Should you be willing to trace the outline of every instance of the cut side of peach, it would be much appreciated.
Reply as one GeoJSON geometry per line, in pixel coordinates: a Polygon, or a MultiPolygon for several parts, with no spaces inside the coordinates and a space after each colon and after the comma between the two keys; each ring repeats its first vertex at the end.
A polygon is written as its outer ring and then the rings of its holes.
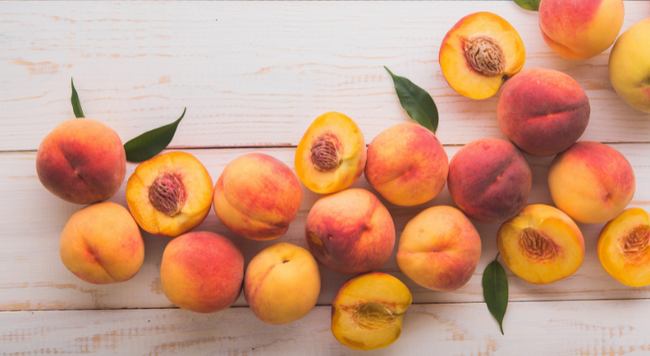
{"type": "Polygon", "coordinates": [[[344,189],[350,186],[360,177],[364,170],[367,156],[364,136],[354,121],[342,114],[335,112],[331,112],[322,115],[313,122],[304,135],[297,148],[295,158],[295,167],[297,175],[305,186],[316,193],[323,194],[333,193],[344,189]]]}
{"type": "Polygon", "coordinates": [[[332,305],[332,322],[331,326],[333,334],[338,341],[347,346],[359,350],[371,350],[381,348],[389,345],[398,339],[401,333],[403,317],[412,300],[411,294],[407,287],[398,279],[385,273],[373,272],[352,278],[342,286],[338,292],[332,305]]]}
{"type": "Polygon", "coordinates": [[[597,246],[597,253],[602,266],[610,275],[626,285],[636,287],[650,285],[650,223],[648,215],[642,208],[631,208],[626,210],[613,220],[606,224],[600,234],[597,246]]]}
{"type": "Polygon", "coordinates": [[[444,77],[451,87],[460,94],[473,99],[483,99],[493,96],[507,79],[519,72],[523,67],[525,60],[525,50],[523,42],[515,29],[505,20],[499,16],[488,12],[479,12],[464,17],[449,31],[443,40],[439,54],[439,61],[444,77]]]}
{"type": "Polygon", "coordinates": [[[548,284],[566,277],[574,273],[580,266],[584,257],[584,240],[582,234],[576,224],[565,214],[558,209],[547,205],[537,204],[527,206],[514,218],[504,223],[499,230],[497,238],[498,249],[504,261],[510,270],[522,279],[535,284],[548,284]]]}

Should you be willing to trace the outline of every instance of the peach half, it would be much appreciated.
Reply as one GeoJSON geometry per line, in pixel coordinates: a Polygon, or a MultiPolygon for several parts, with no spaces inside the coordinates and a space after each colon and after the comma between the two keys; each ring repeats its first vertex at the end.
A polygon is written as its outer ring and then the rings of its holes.
{"type": "Polygon", "coordinates": [[[532,185],[532,172],[523,154],[512,144],[505,140],[494,138],[487,138],[473,141],[464,146],[452,157],[449,168],[448,187],[452,198],[459,208],[468,216],[480,222],[487,223],[501,223],[513,217],[522,209],[525,204],[532,185]]]}
{"type": "Polygon", "coordinates": [[[539,5],[539,24],[544,40],[551,49],[561,56],[570,60],[583,60],[593,57],[602,52],[614,43],[622,27],[625,13],[624,5],[622,0],[543,0],[539,5]]]}
{"type": "Polygon", "coordinates": [[[601,264],[608,273],[623,284],[634,287],[650,285],[650,220],[646,211],[640,208],[631,208],[626,210],[613,220],[607,223],[600,234],[597,246],[597,253],[601,264]]]}
{"type": "Polygon", "coordinates": [[[404,314],[412,302],[412,297],[408,288],[397,278],[384,273],[375,272],[361,275],[348,280],[339,290],[332,304],[331,313],[332,317],[331,328],[334,337],[344,345],[357,350],[371,350],[380,348],[390,345],[398,339],[401,333],[404,314]]]}
{"type": "Polygon", "coordinates": [[[74,213],[67,223],[62,232],[60,242],[60,254],[63,264],[75,275],[86,282],[94,284],[108,284],[126,281],[134,277],[141,267],[144,260],[144,243],[138,226],[128,210],[121,205],[111,202],[104,202],[88,206],[74,213]]]}
{"type": "Polygon", "coordinates": [[[160,270],[162,288],[165,295],[171,302],[183,309],[200,313],[214,313],[228,308],[237,300],[241,293],[244,274],[244,257],[240,250],[228,239],[216,233],[201,231],[185,233],[172,240],[166,247],[163,254],[160,270]]]}
{"type": "Polygon", "coordinates": [[[213,203],[216,214],[221,222],[232,231],[244,237],[254,240],[270,240],[282,236],[288,229],[290,224],[296,216],[302,201],[302,189],[296,176],[287,165],[269,155],[257,153],[251,153],[237,158],[226,166],[214,187],[213,203]]]}
{"type": "Polygon", "coordinates": [[[488,12],[479,12],[464,17],[455,24],[448,32],[442,42],[439,54],[439,60],[442,72],[447,82],[454,90],[460,94],[473,99],[485,99],[494,95],[506,80],[516,74],[523,68],[525,60],[525,50],[523,41],[515,29],[506,20],[495,14],[488,12]]]}
{"type": "Polygon", "coordinates": [[[518,147],[524,152],[537,156],[547,156],[559,153],[569,148],[585,132],[590,116],[590,105],[587,95],[577,82],[569,76],[559,71],[541,68],[533,68],[524,70],[505,84],[499,98],[497,110],[498,121],[502,132],[518,147]]]}
{"type": "Polygon", "coordinates": [[[365,176],[369,183],[386,199],[394,204],[402,206],[412,206],[426,203],[439,194],[446,184],[448,172],[448,157],[442,145],[436,136],[429,130],[417,124],[406,123],[393,126],[385,130],[375,137],[368,147],[365,171],[365,176]]]}
{"type": "Polygon", "coordinates": [[[517,216],[503,224],[497,233],[497,243],[498,249],[505,263],[512,272],[524,280],[536,284],[548,284],[569,276],[579,268],[583,260],[585,251],[583,235],[573,220],[557,208],[541,204],[527,205],[517,216]]]}
{"type": "Polygon", "coordinates": [[[317,262],[307,249],[288,243],[278,243],[267,247],[260,252],[250,261],[246,270],[244,281],[244,294],[247,302],[257,317],[264,322],[273,325],[287,324],[302,318],[310,312],[316,304],[320,293],[321,281],[317,262]]]}
{"type": "Polygon", "coordinates": [[[116,132],[101,122],[84,118],[79,118],[63,122],[44,138],[39,147],[36,159],[36,169],[38,177],[45,188],[58,197],[68,202],[80,204],[91,204],[110,198],[118,191],[124,180],[126,172],[126,155],[120,139],[116,132]]]}
{"type": "Polygon", "coordinates": [[[157,235],[174,237],[184,233],[198,226],[206,217],[211,207],[212,197],[212,181],[209,174],[200,161],[190,154],[183,152],[169,152],[155,157],[140,164],[135,170],[127,182],[126,195],[127,203],[134,217],[138,223],[145,231],[157,235]]]}
{"type": "Polygon", "coordinates": [[[305,227],[306,238],[309,249],[319,262],[332,271],[345,274],[357,274],[371,271],[381,266],[391,255],[395,242],[395,227],[390,213],[375,195],[364,189],[348,189],[340,192],[322,197],[315,203],[308,215],[305,227]]]}
{"type": "Polygon", "coordinates": [[[297,175],[304,185],[311,190],[320,194],[328,194],[340,191],[350,186],[357,181],[363,172],[365,167],[367,155],[364,137],[356,123],[345,115],[335,112],[329,112],[318,117],[310,126],[297,146],[295,157],[295,167],[297,175]]]}
{"type": "Polygon", "coordinates": [[[619,37],[611,51],[609,59],[609,76],[613,87],[621,99],[631,106],[646,113],[650,113],[650,61],[646,60],[650,57],[650,46],[646,45],[650,42],[650,18],[646,18],[633,25],[619,37]]]}
{"type": "Polygon", "coordinates": [[[408,222],[401,235],[396,256],[397,265],[403,273],[418,284],[429,289],[439,291],[453,291],[465,285],[471,278],[478,264],[481,253],[481,239],[476,229],[465,215],[457,209],[449,206],[436,206],[424,210],[408,222]]]}
{"type": "Polygon", "coordinates": [[[583,223],[604,223],[615,218],[625,209],[635,194],[636,182],[633,169],[628,160],[619,152],[613,148],[604,144],[595,142],[578,142],[567,150],[556,156],[551,164],[548,175],[548,182],[552,199],[556,206],[576,221],[583,223]]]}

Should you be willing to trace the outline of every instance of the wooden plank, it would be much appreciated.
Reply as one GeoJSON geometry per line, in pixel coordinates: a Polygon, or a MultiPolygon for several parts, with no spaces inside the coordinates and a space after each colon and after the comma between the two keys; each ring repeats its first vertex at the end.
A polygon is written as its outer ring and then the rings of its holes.
{"type": "MultiPolygon", "coordinates": [[[[131,281],[108,286],[95,286],[77,279],[61,263],[58,251],[59,235],[68,219],[80,206],[65,202],[53,196],[42,187],[34,171],[35,154],[31,152],[0,154],[1,165],[12,169],[0,172],[0,193],[6,202],[0,208],[0,241],[3,247],[0,251],[0,270],[4,271],[0,283],[0,310],[80,309],[135,308],[156,308],[172,306],[162,293],[159,272],[162,253],[170,239],[145,234],[146,253],[144,267],[131,281]]],[[[595,249],[598,235],[603,225],[580,224],[586,241],[586,255],[582,267],[571,277],[546,286],[539,286],[528,283],[509,273],[511,300],[563,300],[617,298],[650,298],[650,287],[636,288],[626,287],[608,275],[599,264],[595,249]]],[[[496,235],[499,225],[475,223],[483,242],[482,256],[477,270],[467,285],[454,292],[434,292],[418,286],[399,272],[393,255],[380,270],[395,275],[408,285],[417,303],[462,302],[482,302],[481,274],[484,268],[497,254],[496,235]]],[[[303,202],[297,217],[284,237],[268,242],[260,242],[244,239],[227,230],[212,211],[199,229],[217,232],[232,239],[243,252],[247,262],[264,247],[282,241],[306,247],[304,226],[309,210],[320,196],[304,188],[303,202]]],[[[273,149],[209,149],[189,150],[205,165],[215,182],[227,163],[237,157],[250,152],[262,152],[272,155],[292,167],[295,150],[291,148],[273,149]]],[[[647,208],[650,204],[650,167],[646,164],[650,158],[650,144],[615,144],[614,147],[624,154],[633,165],[637,179],[637,191],[631,205],[647,208]]],[[[533,188],[527,202],[552,204],[547,185],[546,177],[552,158],[537,158],[528,156],[533,172],[533,188]]],[[[441,194],[432,201],[422,206],[406,208],[398,207],[384,201],[394,220],[398,236],[410,219],[427,207],[440,204],[454,205],[446,187],[441,194]]],[[[338,288],[351,276],[338,274],[321,267],[323,286],[319,301],[321,305],[330,304],[338,288]]],[[[111,200],[126,206],[124,185],[111,200]]],[[[353,186],[374,191],[363,177],[353,186]]],[[[446,147],[447,154],[451,157],[460,147],[446,147]]],[[[135,164],[128,164],[127,178],[135,168],[135,164]]],[[[242,296],[236,305],[246,305],[242,296]]]]}
{"type": "MultiPolygon", "coordinates": [[[[220,313],[204,315],[176,309],[150,310],[70,311],[0,312],[0,339],[4,356],[18,356],[54,354],[135,355],[356,355],[368,354],[342,345],[333,337],[330,327],[330,307],[317,307],[304,318],[287,325],[271,326],[259,321],[249,308],[231,308],[220,313]]],[[[617,301],[527,302],[510,304],[506,315],[503,336],[483,303],[457,304],[412,305],[405,314],[402,334],[396,342],[384,348],[373,351],[372,355],[463,355],[467,356],[510,355],[647,355],[650,345],[647,335],[650,321],[640,310],[650,310],[650,300],[622,300],[617,301]]]]}
{"type": "MultiPolygon", "coordinates": [[[[177,118],[185,106],[189,110],[171,145],[178,147],[295,146],[310,123],[323,112],[340,111],[355,119],[369,141],[388,126],[410,120],[399,104],[390,78],[383,68],[384,64],[429,91],[439,106],[441,121],[438,134],[443,144],[463,144],[485,136],[502,137],[496,119],[497,97],[478,102],[458,95],[445,83],[437,59],[442,38],[455,22],[472,11],[492,11],[511,22],[523,38],[527,51],[526,68],[543,67],[560,70],[574,77],[586,91],[592,104],[592,118],[582,139],[606,142],[648,142],[650,116],[627,106],[612,90],[607,72],[608,51],[586,61],[573,62],[562,59],[545,46],[538,27],[538,14],[521,9],[511,1],[435,1],[425,2],[201,2],[189,4],[182,2],[0,2],[0,110],[3,114],[0,151],[35,150],[44,136],[62,121],[72,118],[69,81],[74,76],[86,115],[111,125],[124,141],[177,118]]],[[[624,29],[648,16],[650,1],[627,1],[624,29]]]]}

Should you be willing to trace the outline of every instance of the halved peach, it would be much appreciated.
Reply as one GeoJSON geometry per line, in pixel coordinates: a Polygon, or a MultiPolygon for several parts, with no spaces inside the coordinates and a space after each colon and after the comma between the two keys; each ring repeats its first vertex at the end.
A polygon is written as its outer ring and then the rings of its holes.
{"type": "Polygon", "coordinates": [[[531,283],[538,284],[548,284],[566,277],[574,273],[581,265],[585,251],[583,235],[573,220],[567,215],[555,207],[542,204],[527,205],[519,214],[512,219],[504,223],[498,231],[497,240],[498,249],[505,263],[511,271],[521,278],[531,283]]]}
{"type": "Polygon", "coordinates": [[[297,146],[295,158],[295,170],[302,183],[311,190],[320,194],[327,194],[340,191],[350,186],[360,177],[364,170],[367,156],[364,136],[354,121],[345,115],[335,112],[329,112],[318,117],[310,126],[297,146]]]}
{"type": "Polygon", "coordinates": [[[155,157],[140,164],[136,169],[127,182],[126,195],[127,203],[135,219],[142,229],[150,233],[163,236],[177,236],[192,229],[200,224],[210,211],[212,200],[212,181],[205,167],[193,156],[184,152],[170,152],[155,157]]]}
{"type": "Polygon", "coordinates": [[[525,50],[523,42],[516,30],[507,21],[495,14],[487,12],[478,12],[465,17],[456,23],[443,39],[439,54],[439,60],[443,75],[451,87],[460,94],[473,99],[483,99],[493,96],[504,82],[523,68],[525,60],[525,50]]]}
{"type": "Polygon", "coordinates": [[[412,297],[408,287],[397,278],[384,273],[374,272],[355,277],[347,281],[339,290],[332,304],[332,321],[331,325],[332,333],[338,341],[347,346],[359,350],[371,350],[388,346],[399,338],[402,328],[403,316],[412,301],[412,297]]]}
{"type": "Polygon", "coordinates": [[[650,220],[646,211],[640,208],[631,208],[626,210],[613,220],[606,224],[600,234],[597,246],[597,253],[602,266],[610,275],[622,283],[629,286],[638,287],[650,284],[650,220]]]}

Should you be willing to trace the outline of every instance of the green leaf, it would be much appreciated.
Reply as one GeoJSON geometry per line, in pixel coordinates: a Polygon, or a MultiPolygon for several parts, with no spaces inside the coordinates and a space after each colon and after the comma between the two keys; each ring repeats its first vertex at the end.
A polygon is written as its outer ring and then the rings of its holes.
{"type": "Polygon", "coordinates": [[[508,280],[504,269],[497,259],[499,254],[484,270],[482,282],[484,299],[490,312],[498,322],[503,335],[503,319],[505,315],[508,303],[508,280]]]}
{"type": "Polygon", "coordinates": [[[402,106],[411,118],[416,121],[421,125],[430,130],[435,134],[438,124],[438,110],[431,96],[423,89],[419,87],[406,78],[395,75],[386,67],[384,66],[391,76],[393,80],[396,92],[402,106]]]}
{"type": "Polygon", "coordinates": [[[534,11],[538,11],[541,0],[514,0],[514,2],[522,8],[527,10],[534,11]]]}
{"type": "Polygon", "coordinates": [[[152,158],[166,148],[173,138],[178,125],[184,116],[187,108],[185,108],[180,118],[172,123],[144,133],[124,144],[127,161],[132,162],[141,162],[152,158]]]}
{"type": "Polygon", "coordinates": [[[77,118],[83,118],[85,117],[83,112],[77,92],[74,86],[72,78],[71,79],[71,85],[72,89],[71,102],[76,119],[77,118]]]}

